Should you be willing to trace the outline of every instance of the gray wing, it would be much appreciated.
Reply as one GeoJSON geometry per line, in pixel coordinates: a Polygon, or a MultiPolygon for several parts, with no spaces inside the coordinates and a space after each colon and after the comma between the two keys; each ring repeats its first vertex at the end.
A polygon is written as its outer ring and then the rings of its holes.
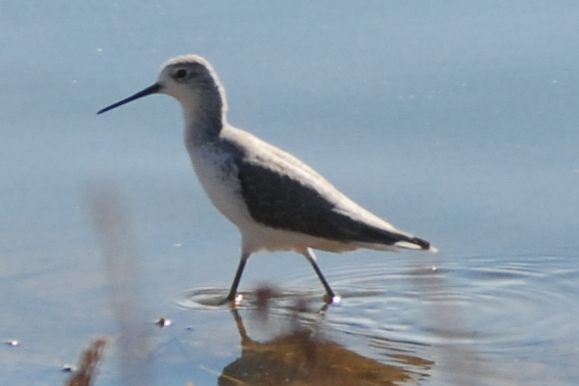
{"type": "MultiPolygon", "coordinates": [[[[389,245],[402,241],[413,243],[424,249],[429,249],[429,243],[408,234],[382,229],[351,217],[339,209],[338,203],[326,194],[330,190],[336,190],[316,173],[314,177],[321,178],[324,190],[309,181],[300,180],[290,168],[283,169],[284,161],[288,161],[289,154],[283,152],[284,159],[277,158],[281,161],[272,167],[268,164],[245,159],[241,162],[237,162],[238,176],[241,183],[242,194],[252,217],[257,222],[274,228],[297,232],[317,237],[344,242],[364,242],[389,245]]],[[[301,166],[301,161],[292,158],[291,161],[298,161],[301,166]]],[[[308,167],[307,172],[311,174],[312,170],[308,167]]]]}

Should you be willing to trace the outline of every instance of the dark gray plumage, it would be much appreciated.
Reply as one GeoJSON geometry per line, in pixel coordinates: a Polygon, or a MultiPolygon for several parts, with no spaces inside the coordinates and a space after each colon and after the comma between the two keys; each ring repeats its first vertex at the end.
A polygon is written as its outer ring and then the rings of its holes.
{"type": "Polygon", "coordinates": [[[343,242],[361,242],[390,245],[403,241],[417,244],[423,249],[428,249],[430,244],[426,241],[399,233],[390,232],[353,219],[346,215],[335,210],[336,205],[323,196],[316,190],[299,182],[288,175],[279,173],[266,167],[248,162],[238,162],[239,176],[244,200],[253,219],[259,223],[270,227],[343,242]]]}

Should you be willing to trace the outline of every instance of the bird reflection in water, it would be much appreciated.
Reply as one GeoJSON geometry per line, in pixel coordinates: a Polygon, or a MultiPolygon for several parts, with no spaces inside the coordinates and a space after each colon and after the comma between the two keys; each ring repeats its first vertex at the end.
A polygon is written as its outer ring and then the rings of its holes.
{"type": "MultiPolygon", "coordinates": [[[[371,337],[372,340],[381,339],[380,347],[385,348],[389,346],[392,353],[381,353],[386,356],[395,356],[401,366],[386,364],[360,355],[331,340],[319,333],[319,328],[324,321],[324,315],[328,306],[324,306],[319,312],[320,316],[314,324],[306,323],[299,317],[305,310],[305,303],[298,300],[290,319],[289,328],[273,339],[265,342],[259,342],[249,337],[238,309],[231,308],[241,339],[241,356],[223,369],[218,381],[219,386],[256,385],[329,385],[337,386],[346,385],[390,385],[415,384],[428,376],[426,372],[432,367],[433,362],[413,356],[400,355],[400,351],[392,348],[395,342],[381,338],[371,337]]],[[[267,299],[259,298],[272,293],[268,290],[258,290],[256,304],[257,313],[263,323],[263,312],[267,310],[267,299]]]]}

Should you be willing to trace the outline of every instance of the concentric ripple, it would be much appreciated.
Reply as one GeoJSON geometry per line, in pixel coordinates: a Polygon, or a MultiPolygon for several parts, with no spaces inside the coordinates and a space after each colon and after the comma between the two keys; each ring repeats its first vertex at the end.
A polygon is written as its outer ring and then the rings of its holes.
{"type": "MultiPolygon", "coordinates": [[[[473,343],[490,345],[494,349],[525,345],[536,345],[556,339],[563,339],[570,334],[579,335],[576,321],[579,314],[579,270],[570,266],[568,259],[540,256],[475,256],[456,259],[433,266],[415,264],[391,266],[385,263],[343,268],[339,271],[326,270],[326,276],[342,299],[338,306],[330,307],[327,322],[339,329],[349,333],[374,334],[378,332],[424,344],[457,343],[467,344],[473,343]]],[[[323,293],[314,275],[305,276],[281,285],[279,289],[270,289],[270,312],[283,314],[300,302],[314,308],[323,306],[323,293]]],[[[227,292],[227,288],[203,288],[189,290],[179,295],[176,302],[180,307],[209,309],[222,307],[220,302],[227,292]]],[[[245,292],[239,308],[251,308],[260,301],[258,292],[245,292]]]]}
{"type": "MultiPolygon", "coordinates": [[[[501,256],[464,256],[448,258],[439,255],[437,264],[424,264],[418,260],[387,262],[341,268],[337,270],[325,269],[326,278],[343,300],[324,309],[323,294],[315,275],[302,275],[268,292],[268,313],[283,317],[302,307],[301,319],[314,320],[321,310],[325,311],[324,324],[327,330],[340,332],[342,337],[353,337],[352,346],[356,346],[363,354],[381,360],[372,347],[380,349],[396,341],[396,350],[431,360],[447,357],[447,365],[452,367],[462,360],[479,364],[485,362],[492,363],[487,374],[502,370],[502,374],[510,374],[515,363],[519,373],[515,379],[533,384],[532,375],[539,364],[554,369],[571,369],[579,359],[579,268],[574,257],[565,257],[530,255],[505,255],[501,256]],[[360,337],[367,344],[366,348],[360,347],[360,337]]],[[[227,293],[227,289],[191,289],[180,295],[177,304],[185,308],[218,308],[215,303],[227,293]]],[[[244,293],[245,297],[238,306],[240,310],[258,308],[261,294],[257,291],[244,293]]]]}

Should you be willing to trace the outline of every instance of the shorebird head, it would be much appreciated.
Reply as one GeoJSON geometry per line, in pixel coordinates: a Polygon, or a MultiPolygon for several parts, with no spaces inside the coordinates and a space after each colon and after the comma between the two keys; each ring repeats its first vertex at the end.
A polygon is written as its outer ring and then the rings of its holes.
{"type": "Polygon", "coordinates": [[[183,55],[169,59],[162,67],[156,83],[129,97],[100,110],[97,114],[103,113],[130,102],[152,94],[163,94],[171,96],[179,101],[186,113],[191,113],[212,115],[219,114],[219,118],[224,115],[227,109],[224,89],[216,73],[210,63],[203,57],[196,55],[183,55]]]}

